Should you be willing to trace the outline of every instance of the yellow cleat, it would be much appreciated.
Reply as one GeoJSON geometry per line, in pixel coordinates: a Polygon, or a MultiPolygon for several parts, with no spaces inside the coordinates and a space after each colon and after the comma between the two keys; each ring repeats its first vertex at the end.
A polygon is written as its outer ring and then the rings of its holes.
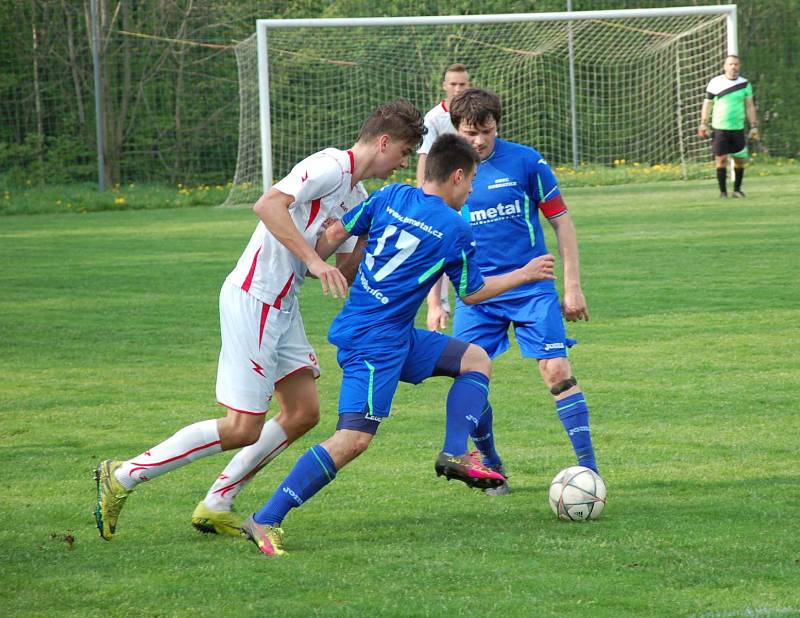
{"type": "Polygon", "coordinates": [[[228,511],[214,511],[208,508],[202,500],[195,509],[192,515],[191,522],[193,527],[202,533],[226,535],[236,537],[242,537],[244,534],[242,530],[242,523],[239,517],[235,513],[228,511]]]}
{"type": "Polygon", "coordinates": [[[118,518],[127,498],[132,491],[124,488],[114,475],[114,471],[121,466],[122,462],[108,459],[101,462],[93,474],[97,484],[97,499],[94,513],[97,526],[101,537],[105,540],[111,540],[114,535],[118,518]]]}
{"type": "Polygon", "coordinates": [[[284,550],[283,540],[283,531],[280,527],[276,527],[269,525],[263,525],[255,522],[252,516],[246,520],[242,526],[242,530],[247,537],[256,544],[260,552],[268,556],[285,556],[289,554],[284,550]]]}

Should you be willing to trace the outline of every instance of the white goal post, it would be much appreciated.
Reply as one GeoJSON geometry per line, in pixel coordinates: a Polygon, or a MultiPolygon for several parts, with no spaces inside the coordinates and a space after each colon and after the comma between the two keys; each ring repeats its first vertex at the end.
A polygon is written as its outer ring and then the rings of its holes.
{"type": "Polygon", "coordinates": [[[705,84],[719,71],[725,54],[737,53],[736,4],[668,8],[512,14],[381,18],[257,20],[256,34],[236,46],[240,88],[240,140],[234,189],[227,203],[248,203],[306,155],[328,146],[347,147],[354,141],[361,121],[376,106],[402,95],[425,112],[439,100],[442,69],[458,61],[468,67],[473,85],[498,92],[504,105],[501,136],[537,147],[554,165],[606,164],[623,159],[646,164],[700,160],[707,152],[707,145],[694,136],[705,84]]]}

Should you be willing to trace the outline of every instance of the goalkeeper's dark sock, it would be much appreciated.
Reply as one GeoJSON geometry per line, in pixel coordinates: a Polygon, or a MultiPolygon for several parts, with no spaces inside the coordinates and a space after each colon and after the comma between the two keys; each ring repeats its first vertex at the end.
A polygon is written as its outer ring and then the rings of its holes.
{"type": "Polygon", "coordinates": [[[717,178],[721,194],[727,192],[726,185],[726,168],[722,167],[723,168],[716,168],[717,178]]]}
{"type": "Polygon", "coordinates": [[[735,167],[734,172],[735,176],[734,181],[734,191],[740,191],[745,169],[744,167],[738,168],[740,167],[735,167]]]}

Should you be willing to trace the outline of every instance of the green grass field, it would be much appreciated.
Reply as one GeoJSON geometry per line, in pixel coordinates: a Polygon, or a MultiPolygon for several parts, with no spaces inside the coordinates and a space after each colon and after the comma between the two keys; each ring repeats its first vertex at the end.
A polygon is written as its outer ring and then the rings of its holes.
{"type": "MultiPolygon", "coordinates": [[[[511,474],[512,494],[495,499],[435,477],[432,464],[442,444],[447,378],[399,388],[390,422],[384,423],[372,447],[330,486],[285,521],[288,559],[267,560],[249,542],[201,536],[188,525],[192,509],[229,458],[227,454],[206,458],[137,489],[124,510],[114,541],[99,540],[91,513],[95,494],[92,470],[101,457],[132,457],[188,423],[222,413],[213,401],[218,335],[217,291],[248,239],[256,220],[250,211],[205,208],[0,217],[0,463],[3,473],[0,507],[0,605],[3,616],[373,616],[746,617],[800,616],[800,425],[797,399],[800,386],[800,175],[746,178],[747,200],[719,200],[710,174],[708,180],[568,189],[565,195],[578,228],[591,322],[569,327],[580,343],[570,357],[590,403],[594,441],[610,497],[601,520],[583,524],[557,522],[547,504],[547,485],[558,470],[572,463],[571,449],[533,363],[520,361],[516,348],[496,361],[492,392],[499,446],[511,474]]],[[[304,450],[329,435],[335,424],[339,372],[324,333],[339,304],[321,295],[317,281],[310,280],[302,298],[306,327],[322,363],[322,423],[262,472],[238,499],[243,513],[258,508],[304,450]]]]}

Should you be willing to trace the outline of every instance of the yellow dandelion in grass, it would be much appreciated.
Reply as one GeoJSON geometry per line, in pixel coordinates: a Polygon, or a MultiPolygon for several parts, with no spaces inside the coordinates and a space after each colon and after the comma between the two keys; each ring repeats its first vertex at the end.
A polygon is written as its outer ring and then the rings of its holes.
{"type": "Polygon", "coordinates": [[[114,201],[115,205],[124,205],[126,202],[125,198],[122,196],[117,196],[114,201]]]}
{"type": "Polygon", "coordinates": [[[635,167],[639,167],[641,165],[640,162],[634,162],[632,165],[635,167]]]}

